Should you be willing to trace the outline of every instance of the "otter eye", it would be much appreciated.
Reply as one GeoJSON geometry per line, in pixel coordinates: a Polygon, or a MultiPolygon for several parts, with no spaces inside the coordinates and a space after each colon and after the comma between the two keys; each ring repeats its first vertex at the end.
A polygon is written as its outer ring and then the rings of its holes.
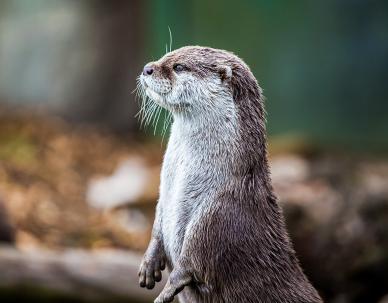
{"type": "Polygon", "coordinates": [[[179,64],[175,64],[173,67],[174,71],[177,72],[182,72],[185,68],[183,65],[179,64]]]}

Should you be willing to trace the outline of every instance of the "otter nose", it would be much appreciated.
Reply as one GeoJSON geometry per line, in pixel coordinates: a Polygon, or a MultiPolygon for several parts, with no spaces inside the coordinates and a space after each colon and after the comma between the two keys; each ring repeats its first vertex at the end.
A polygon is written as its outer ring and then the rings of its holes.
{"type": "Polygon", "coordinates": [[[143,75],[148,76],[146,75],[151,75],[153,72],[154,71],[152,67],[150,66],[148,66],[146,65],[143,70],[143,75]]]}

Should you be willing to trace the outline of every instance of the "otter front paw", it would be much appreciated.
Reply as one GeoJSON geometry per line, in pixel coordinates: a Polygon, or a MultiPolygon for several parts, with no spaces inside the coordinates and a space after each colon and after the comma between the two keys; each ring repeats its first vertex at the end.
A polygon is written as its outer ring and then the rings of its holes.
{"type": "Polygon", "coordinates": [[[139,283],[140,287],[146,287],[147,289],[151,289],[155,287],[155,282],[161,281],[162,275],[161,271],[165,269],[165,256],[162,254],[154,254],[151,256],[145,255],[141,264],[138,275],[139,275],[139,283]]]}

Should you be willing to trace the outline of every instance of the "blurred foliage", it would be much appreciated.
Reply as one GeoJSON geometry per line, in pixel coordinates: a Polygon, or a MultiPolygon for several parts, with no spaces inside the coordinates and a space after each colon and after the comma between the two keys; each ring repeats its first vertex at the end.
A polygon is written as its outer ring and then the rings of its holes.
{"type": "Polygon", "coordinates": [[[1,134],[4,136],[0,138],[0,143],[1,147],[0,152],[0,159],[9,162],[15,163],[32,162],[36,160],[36,156],[37,150],[35,145],[27,138],[19,134],[1,134]]]}
{"type": "Polygon", "coordinates": [[[136,249],[143,249],[147,243],[148,232],[136,234],[130,233],[121,227],[109,213],[103,213],[89,207],[85,201],[86,191],[90,180],[97,176],[110,175],[117,165],[132,155],[141,153],[144,157],[154,163],[159,163],[162,149],[150,151],[146,145],[140,145],[127,136],[119,136],[99,128],[73,126],[56,117],[22,111],[15,112],[0,108],[0,196],[6,201],[12,220],[19,230],[18,237],[29,243],[40,244],[50,247],[130,247],[136,249]]]}

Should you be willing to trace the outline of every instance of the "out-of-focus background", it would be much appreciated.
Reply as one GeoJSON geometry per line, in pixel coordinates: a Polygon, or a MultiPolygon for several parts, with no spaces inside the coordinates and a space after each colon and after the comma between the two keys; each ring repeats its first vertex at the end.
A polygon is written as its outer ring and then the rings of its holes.
{"type": "Polygon", "coordinates": [[[375,0],[317,1],[191,0],[187,1],[137,0],[126,1],[4,0],[0,2],[0,243],[0,301],[77,302],[151,302],[161,287],[152,292],[137,287],[137,268],[141,255],[148,243],[158,191],[159,173],[166,140],[161,137],[162,120],[156,127],[156,136],[152,127],[141,130],[136,114],[140,107],[133,93],[137,77],[145,63],[163,55],[170,40],[168,26],[172,30],[172,48],[195,44],[231,50],[247,61],[264,90],[267,100],[270,159],[274,187],[284,210],[290,234],[304,269],[325,300],[334,303],[363,302],[388,303],[388,2],[375,0]]]}

